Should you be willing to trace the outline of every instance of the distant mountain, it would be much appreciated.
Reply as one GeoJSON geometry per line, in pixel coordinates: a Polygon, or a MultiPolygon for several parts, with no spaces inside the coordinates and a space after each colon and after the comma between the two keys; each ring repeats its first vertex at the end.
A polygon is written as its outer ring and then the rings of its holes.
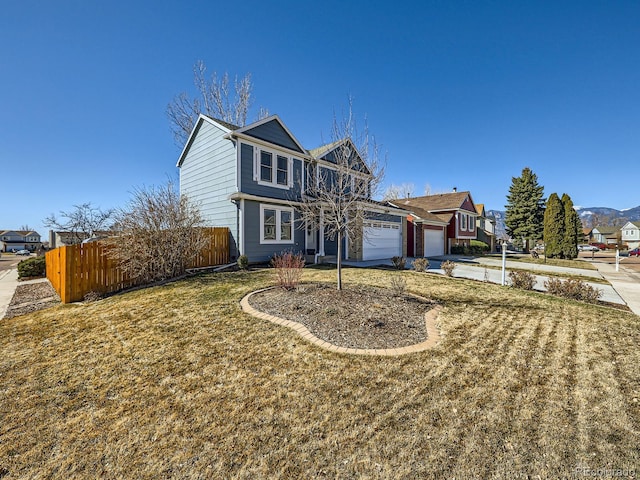
{"type": "MultiPolygon", "coordinates": [[[[607,207],[590,207],[586,208],[580,207],[576,209],[585,227],[604,226],[622,226],[628,221],[640,221],[640,206],[623,210],[619,210],[607,207]]],[[[496,219],[496,235],[499,238],[506,233],[504,221],[505,215],[505,211],[495,210],[486,210],[487,216],[494,216],[496,219]]]]}

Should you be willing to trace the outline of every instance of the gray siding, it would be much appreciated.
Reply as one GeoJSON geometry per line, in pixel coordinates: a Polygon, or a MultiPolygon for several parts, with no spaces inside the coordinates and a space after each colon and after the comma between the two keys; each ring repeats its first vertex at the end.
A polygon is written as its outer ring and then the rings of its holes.
{"type": "MultiPolygon", "coordinates": [[[[260,207],[261,203],[257,202],[245,200],[244,205],[245,247],[245,252],[250,262],[267,262],[275,255],[284,251],[303,252],[305,245],[305,231],[301,227],[301,221],[299,213],[295,212],[294,228],[293,231],[294,243],[282,244],[260,244],[260,207]]],[[[276,209],[282,205],[273,205],[276,209]]],[[[264,205],[270,205],[267,203],[262,203],[264,205]]]]}
{"type": "Polygon", "coordinates": [[[290,136],[282,127],[278,121],[274,119],[257,127],[248,130],[243,133],[254,137],[298,152],[303,153],[301,150],[290,136]]]}
{"type": "Polygon", "coordinates": [[[302,167],[302,160],[293,158],[293,186],[289,189],[285,189],[258,184],[258,181],[254,180],[254,147],[245,143],[241,143],[241,191],[244,193],[283,200],[298,201],[301,197],[302,167]]]}
{"type": "Polygon", "coordinates": [[[402,222],[402,216],[381,213],[368,211],[369,212],[365,212],[365,218],[369,220],[375,221],[394,222],[398,223],[402,222]]]}
{"type": "Polygon", "coordinates": [[[180,193],[187,195],[190,201],[198,206],[207,226],[216,226],[229,227],[231,234],[231,257],[238,257],[238,245],[237,207],[229,200],[229,196],[236,191],[236,152],[234,144],[231,140],[224,139],[225,132],[204,120],[186,155],[180,168],[180,193]]]}

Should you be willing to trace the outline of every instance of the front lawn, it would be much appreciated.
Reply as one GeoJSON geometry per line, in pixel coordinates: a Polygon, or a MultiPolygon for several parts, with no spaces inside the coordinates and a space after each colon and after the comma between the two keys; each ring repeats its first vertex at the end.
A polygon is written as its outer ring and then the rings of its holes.
{"type": "MultiPolygon", "coordinates": [[[[88,304],[65,305],[0,322],[0,477],[19,478],[484,478],[570,477],[578,468],[638,469],[640,458],[640,319],[632,314],[500,286],[407,271],[402,273],[410,290],[444,305],[439,321],[443,338],[433,350],[399,357],[351,356],[328,352],[305,342],[289,329],[243,314],[238,301],[247,293],[273,283],[270,270],[205,275],[88,304]]],[[[344,269],[344,282],[388,286],[395,271],[344,269]]],[[[305,268],[304,281],[334,282],[334,270],[305,268]]]]}

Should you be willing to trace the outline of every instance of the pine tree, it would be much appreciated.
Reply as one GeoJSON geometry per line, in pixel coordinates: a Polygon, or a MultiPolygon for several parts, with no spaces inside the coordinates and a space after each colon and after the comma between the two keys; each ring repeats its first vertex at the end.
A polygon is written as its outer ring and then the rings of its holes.
{"type": "Polygon", "coordinates": [[[563,244],[565,220],[564,208],[560,199],[556,193],[552,193],[548,198],[544,215],[544,232],[545,256],[549,258],[559,257],[563,257],[563,244]]]}
{"type": "Polygon", "coordinates": [[[575,259],[578,255],[577,245],[582,233],[582,223],[575,209],[570,196],[565,193],[561,199],[564,211],[564,227],[562,249],[563,258],[570,259],[575,259]]]}
{"type": "Polygon", "coordinates": [[[538,184],[537,176],[527,167],[523,169],[520,177],[512,177],[512,182],[507,199],[505,222],[507,232],[513,240],[515,244],[527,248],[530,242],[540,239],[543,235],[545,202],[543,197],[544,187],[538,184]]]}

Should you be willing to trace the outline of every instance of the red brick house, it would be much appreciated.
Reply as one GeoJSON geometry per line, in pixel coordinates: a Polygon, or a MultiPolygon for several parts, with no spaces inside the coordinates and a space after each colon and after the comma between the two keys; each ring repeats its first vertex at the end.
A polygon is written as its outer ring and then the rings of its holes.
{"type": "Polygon", "coordinates": [[[407,256],[434,256],[446,254],[451,252],[451,247],[455,245],[470,245],[471,240],[477,239],[477,222],[478,212],[469,192],[454,192],[450,193],[433,195],[397,200],[390,202],[395,206],[405,209],[411,212],[407,219],[407,256]]]}

